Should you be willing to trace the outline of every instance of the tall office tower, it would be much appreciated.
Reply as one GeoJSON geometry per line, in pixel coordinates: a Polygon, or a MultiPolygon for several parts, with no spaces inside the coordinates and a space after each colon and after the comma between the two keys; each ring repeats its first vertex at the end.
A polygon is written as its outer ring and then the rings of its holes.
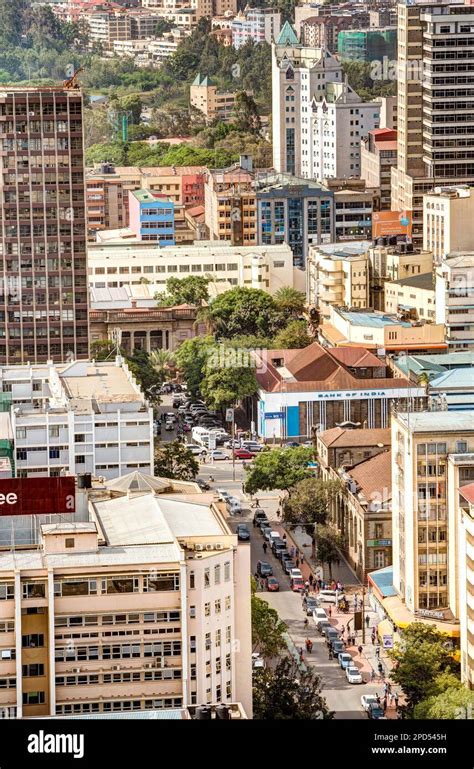
{"type": "Polygon", "coordinates": [[[272,74],[273,161],[276,171],[322,182],[325,178],[346,178],[352,176],[360,176],[360,140],[379,125],[379,105],[373,102],[365,103],[344,80],[341,64],[327,49],[307,47],[300,44],[292,27],[286,21],[273,47],[272,74]]]}
{"type": "Polygon", "coordinates": [[[81,92],[72,83],[71,87],[8,87],[0,92],[0,172],[1,176],[0,207],[1,240],[0,245],[0,364],[50,361],[61,362],[73,357],[88,358],[88,304],[86,244],[85,189],[83,145],[83,108],[81,92]]]}
{"type": "Polygon", "coordinates": [[[474,95],[474,61],[472,54],[474,43],[474,6],[449,3],[398,5],[398,151],[397,166],[392,169],[392,209],[413,211],[413,241],[421,246],[423,232],[422,224],[423,194],[435,186],[457,183],[474,183],[474,95]]]}

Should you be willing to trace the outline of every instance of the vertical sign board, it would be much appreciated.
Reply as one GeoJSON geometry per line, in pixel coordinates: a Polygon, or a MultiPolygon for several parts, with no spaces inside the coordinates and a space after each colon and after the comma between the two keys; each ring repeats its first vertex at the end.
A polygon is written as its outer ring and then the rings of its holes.
{"type": "Polygon", "coordinates": [[[24,515],[62,514],[75,512],[75,478],[71,476],[67,477],[45,477],[6,479],[0,481],[0,516],[24,515]]]}

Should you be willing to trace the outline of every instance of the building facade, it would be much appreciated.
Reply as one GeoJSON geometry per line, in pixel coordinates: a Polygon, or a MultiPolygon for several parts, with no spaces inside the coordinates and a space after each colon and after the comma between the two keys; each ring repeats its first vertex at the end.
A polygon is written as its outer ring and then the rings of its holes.
{"type": "Polygon", "coordinates": [[[211,240],[229,241],[232,246],[250,246],[257,243],[256,194],[254,187],[254,174],[238,165],[225,169],[208,171],[204,189],[205,205],[205,219],[209,234],[211,240]]]}
{"type": "Polygon", "coordinates": [[[474,254],[470,252],[448,255],[436,268],[436,322],[445,324],[447,341],[450,350],[474,349],[474,254]]]}
{"type": "Polygon", "coordinates": [[[236,92],[220,92],[212,80],[207,76],[202,76],[198,74],[190,87],[190,105],[205,115],[207,122],[218,120],[225,122],[230,122],[233,114],[236,92]]]}
{"type": "Polygon", "coordinates": [[[2,193],[0,199],[2,266],[2,288],[0,312],[0,364],[67,360],[71,357],[88,358],[88,302],[87,283],[85,189],[83,143],[83,103],[81,91],[76,88],[49,87],[39,88],[15,87],[2,90],[0,97],[2,164],[2,193]]]}
{"type": "Polygon", "coordinates": [[[380,128],[369,132],[368,136],[361,141],[361,176],[365,181],[368,188],[380,188],[380,210],[391,210],[391,169],[396,163],[397,156],[396,131],[386,128],[380,128]]]}
{"type": "Polygon", "coordinates": [[[307,286],[307,300],[310,306],[316,307],[322,322],[329,320],[331,307],[340,307],[367,308],[369,304],[369,276],[367,250],[370,244],[367,240],[345,245],[335,243],[325,246],[313,247],[309,249],[306,274],[307,286]]]}
{"type": "Polygon", "coordinates": [[[233,47],[237,49],[249,42],[256,44],[263,42],[273,43],[279,34],[281,26],[281,13],[272,8],[247,8],[243,11],[240,11],[233,19],[231,27],[233,47]]]}
{"type": "Polygon", "coordinates": [[[149,191],[141,189],[136,191],[129,192],[129,226],[139,240],[156,242],[160,246],[172,246],[176,244],[175,235],[175,217],[174,202],[149,191]]]}
{"type": "Polygon", "coordinates": [[[438,265],[447,256],[456,252],[465,252],[471,249],[474,238],[474,196],[470,187],[466,186],[458,186],[456,187],[437,187],[430,193],[423,196],[423,249],[433,252],[433,262],[438,265]]]}

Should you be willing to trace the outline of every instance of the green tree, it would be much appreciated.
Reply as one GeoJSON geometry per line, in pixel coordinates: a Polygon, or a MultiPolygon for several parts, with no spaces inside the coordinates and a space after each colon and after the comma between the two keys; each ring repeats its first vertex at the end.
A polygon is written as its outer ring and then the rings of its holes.
{"type": "Polygon", "coordinates": [[[285,656],[274,669],[269,668],[257,670],[254,675],[253,690],[253,699],[254,719],[261,720],[331,720],[334,715],[328,708],[325,700],[321,695],[321,678],[311,667],[304,671],[299,669],[294,661],[285,656]]]}
{"type": "Polygon", "coordinates": [[[287,317],[299,318],[303,314],[306,304],[306,297],[303,293],[289,286],[284,286],[277,291],[274,295],[274,300],[278,310],[280,310],[287,317]]]}
{"type": "Polygon", "coordinates": [[[244,398],[255,394],[258,387],[254,368],[245,366],[237,366],[227,365],[215,367],[209,358],[204,371],[204,376],[200,388],[201,393],[206,403],[214,409],[220,409],[226,406],[235,405],[241,402],[244,398]]]}
{"type": "Polygon", "coordinates": [[[209,308],[209,314],[217,331],[217,335],[226,338],[231,338],[236,335],[243,335],[272,336],[278,330],[280,321],[273,298],[265,291],[258,289],[242,287],[238,287],[223,293],[213,300],[209,308]]]}
{"type": "Polygon", "coordinates": [[[116,345],[111,341],[107,339],[97,340],[91,343],[90,348],[90,353],[91,359],[98,361],[102,361],[113,358],[116,349],[116,345]]]}
{"type": "Polygon", "coordinates": [[[178,440],[167,443],[160,443],[155,447],[154,458],[154,470],[155,476],[179,480],[190,481],[194,479],[199,473],[199,464],[187,446],[178,440]]]}
{"type": "Polygon", "coordinates": [[[431,696],[417,704],[414,708],[413,718],[419,720],[448,720],[473,719],[474,703],[474,691],[468,689],[463,686],[460,681],[453,676],[444,674],[435,680],[438,689],[438,693],[431,696]],[[452,679],[451,684],[448,679],[452,679]]]}
{"type": "Polygon", "coordinates": [[[253,461],[251,467],[247,469],[247,477],[245,481],[245,489],[247,493],[254,494],[258,491],[278,489],[287,490],[311,475],[312,471],[307,464],[313,460],[313,448],[304,446],[295,448],[270,449],[260,452],[253,461]]]}
{"type": "Polygon", "coordinates": [[[182,343],[176,352],[176,363],[187,385],[189,393],[193,396],[197,395],[200,390],[208,357],[215,344],[214,337],[209,335],[204,337],[197,337],[189,339],[182,343]]]}
{"type": "Polygon", "coordinates": [[[250,94],[244,91],[240,91],[236,95],[234,103],[233,120],[238,130],[250,134],[259,135],[261,130],[261,123],[256,102],[250,94]]]}
{"type": "Polygon", "coordinates": [[[405,712],[408,716],[412,718],[415,706],[424,700],[439,694],[437,678],[444,673],[457,673],[459,668],[448,648],[446,636],[439,632],[434,625],[428,625],[418,622],[413,622],[404,630],[402,642],[391,651],[390,655],[395,664],[392,674],[392,680],[402,687],[406,700],[405,712]]]}
{"type": "Polygon", "coordinates": [[[150,352],[149,359],[150,364],[158,375],[161,381],[164,381],[169,373],[170,369],[174,367],[175,363],[175,354],[168,350],[161,349],[150,352]]]}
{"type": "Polygon", "coordinates": [[[281,651],[286,647],[284,635],[287,629],[286,625],[280,618],[276,610],[270,607],[268,602],[255,595],[253,590],[251,600],[252,643],[253,645],[253,651],[258,651],[262,657],[268,660],[278,656],[281,651]]]}
{"type": "Polygon", "coordinates": [[[330,577],[332,577],[332,565],[340,560],[340,552],[344,545],[343,537],[328,526],[317,525],[315,534],[316,538],[316,552],[318,561],[323,564],[327,564],[330,577]]]}
{"type": "Polygon", "coordinates": [[[287,326],[278,332],[273,341],[273,345],[275,349],[302,349],[315,341],[308,333],[308,323],[304,320],[294,320],[289,322],[287,326]]]}
{"type": "Polygon", "coordinates": [[[141,119],[141,115],[143,107],[141,97],[137,94],[131,94],[118,99],[118,109],[130,112],[129,122],[136,125],[140,123],[141,119]]]}
{"type": "Polygon", "coordinates": [[[146,351],[136,348],[133,352],[127,359],[128,366],[140,385],[145,394],[151,399],[157,398],[158,391],[164,380],[163,372],[158,372],[153,365],[149,355],[146,351]]]}
{"type": "Polygon", "coordinates": [[[191,275],[184,278],[171,277],[167,279],[166,286],[166,293],[154,295],[160,305],[167,304],[170,306],[184,304],[188,304],[200,306],[203,302],[207,302],[209,297],[208,286],[211,278],[205,276],[191,275]]]}
{"type": "Polygon", "coordinates": [[[284,520],[290,524],[314,527],[314,523],[325,526],[331,503],[336,499],[343,487],[339,480],[326,480],[312,477],[303,479],[290,489],[290,493],[284,504],[284,520]]]}

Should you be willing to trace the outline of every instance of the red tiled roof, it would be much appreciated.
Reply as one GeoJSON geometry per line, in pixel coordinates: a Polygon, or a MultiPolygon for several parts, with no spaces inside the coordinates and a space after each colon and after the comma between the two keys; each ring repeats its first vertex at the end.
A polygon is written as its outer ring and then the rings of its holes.
{"type": "Polygon", "coordinates": [[[461,487],[459,491],[462,497],[471,504],[474,504],[474,483],[470,483],[465,486],[461,487]]]}
{"type": "Polygon", "coordinates": [[[318,438],[327,448],[337,448],[375,446],[379,443],[389,447],[391,443],[391,430],[379,428],[373,429],[344,429],[340,427],[336,427],[317,434],[318,438]]]}
{"type": "Polygon", "coordinates": [[[356,482],[360,490],[368,500],[377,500],[381,502],[391,499],[392,493],[391,466],[391,451],[389,450],[380,453],[358,464],[352,469],[348,471],[349,476],[356,482]]]}
{"type": "Polygon", "coordinates": [[[386,365],[371,352],[364,348],[354,347],[341,347],[331,350],[331,354],[341,363],[352,368],[378,368],[383,367],[386,365]]]}

